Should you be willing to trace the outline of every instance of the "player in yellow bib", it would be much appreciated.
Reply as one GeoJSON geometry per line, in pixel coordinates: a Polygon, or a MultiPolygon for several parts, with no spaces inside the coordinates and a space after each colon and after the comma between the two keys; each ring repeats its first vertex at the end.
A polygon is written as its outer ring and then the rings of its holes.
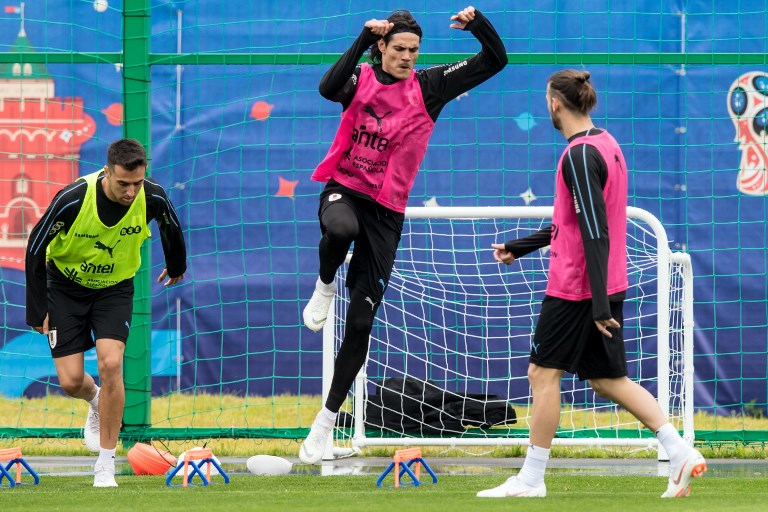
{"type": "Polygon", "coordinates": [[[147,159],[143,146],[133,139],[121,139],[109,145],[106,166],[97,172],[81,177],[58,193],[30,235],[26,253],[27,323],[40,333],[47,334],[60,385],[66,394],[89,402],[89,411],[85,427],[85,443],[89,450],[100,453],[94,468],[94,487],[116,487],[114,457],[125,401],[122,367],[123,356],[130,328],[134,290],[133,278],[141,263],[140,246],[150,235],[149,223],[153,218],[158,225],[166,263],[157,281],[169,286],[181,280],[186,272],[186,248],[178,218],[163,188],[146,177],[147,159]],[[96,346],[101,389],[84,370],[84,352],[96,346]]]}

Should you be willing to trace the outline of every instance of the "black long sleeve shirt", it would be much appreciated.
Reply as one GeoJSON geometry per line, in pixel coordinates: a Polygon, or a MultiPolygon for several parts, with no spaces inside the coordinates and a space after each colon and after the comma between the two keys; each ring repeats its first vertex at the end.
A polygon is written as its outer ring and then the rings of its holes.
{"type": "MultiPolygon", "coordinates": [[[[43,216],[31,232],[27,248],[25,265],[26,279],[27,324],[34,327],[41,326],[47,313],[47,285],[48,273],[53,278],[60,278],[68,281],[52,263],[46,272],[46,249],[51,241],[61,232],[66,232],[73,224],[79,213],[86,195],[87,185],[84,181],[78,180],[59,191],[54,198],[43,216]]],[[[143,185],[146,198],[147,223],[154,219],[158,226],[169,277],[178,277],[186,273],[186,248],[180,223],[176,213],[163,188],[147,177],[143,185]]],[[[99,218],[105,226],[115,226],[131,208],[108,199],[101,185],[102,175],[97,182],[96,190],[97,210],[99,218]]],[[[73,282],[71,286],[81,286],[73,282]]]]}
{"type": "MultiPolygon", "coordinates": [[[[507,62],[506,50],[501,39],[491,24],[480,11],[476,10],[474,19],[467,24],[464,30],[470,31],[482,45],[481,51],[472,57],[456,63],[440,65],[414,71],[420,86],[427,111],[433,121],[437,119],[441,111],[448,102],[483,82],[503,69],[507,62]]],[[[366,27],[339,60],[331,66],[322,78],[319,87],[320,94],[327,99],[341,103],[344,109],[348,107],[354,96],[360,72],[359,60],[368,48],[381,38],[366,27]]],[[[381,84],[390,85],[399,80],[386,72],[379,64],[373,66],[376,78],[381,84]]]]}
{"type": "MultiPolygon", "coordinates": [[[[501,39],[491,24],[480,11],[475,10],[475,18],[466,25],[464,30],[468,30],[478,39],[482,47],[480,52],[472,57],[459,62],[415,70],[416,75],[428,115],[435,121],[447,103],[485,81],[503,69],[508,61],[505,48],[501,39]]],[[[350,105],[355,94],[361,69],[358,63],[363,55],[380,37],[365,26],[350,48],[329,68],[320,81],[319,92],[324,98],[341,104],[344,110],[350,105]]],[[[380,63],[372,66],[376,80],[385,85],[391,85],[399,80],[383,70],[380,63]]],[[[369,196],[344,187],[347,193],[365,200],[374,201],[369,196]]]]}
{"type": "MultiPolygon", "coordinates": [[[[608,222],[603,194],[598,194],[594,199],[594,209],[580,208],[577,212],[581,235],[584,246],[586,265],[592,294],[593,316],[594,320],[606,320],[611,318],[609,302],[624,300],[626,292],[620,292],[609,297],[607,293],[607,275],[609,252],[608,222]],[[597,226],[600,236],[592,235],[589,230],[588,225],[597,226]]],[[[608,179],[608,172],[606,163],[596,148],[588,144],[578,144],[568,150],[572,157],[563,159],[562,177],[573,195],[577,187],[583,190],[588,187],[592,190],[603,190],[608,179]]],[[[504,248],[518,258],[550,244],[553,226],[549,226],[527,237],[506,242],[504,248]]],[[[602,130],[594,129],[576,134],[569,138],[569,142],[578,137],[601,134],[602,130]]]]}

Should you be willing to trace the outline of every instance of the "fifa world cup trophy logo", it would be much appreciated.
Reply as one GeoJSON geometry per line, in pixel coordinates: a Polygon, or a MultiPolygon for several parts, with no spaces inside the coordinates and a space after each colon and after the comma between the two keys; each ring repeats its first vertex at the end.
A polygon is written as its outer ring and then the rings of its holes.
{"type": "Polygon", "coordinates": [[[766,154],[768,147],[768,74],[754,71],[743,74],[731,85],[728,95],[728,110],[736,130],[736,141],[739,145],[741,156],[739,171],[737,181],[737,187],[740,192],[751,195],[768,195],[768,158],[766,154]]]}

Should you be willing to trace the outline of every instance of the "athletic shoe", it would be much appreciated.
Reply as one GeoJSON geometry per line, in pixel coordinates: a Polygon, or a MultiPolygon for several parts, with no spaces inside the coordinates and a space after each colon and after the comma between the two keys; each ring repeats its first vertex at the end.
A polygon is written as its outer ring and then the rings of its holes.
{"type": "Polygon", "coordinates": [[[312,425],[310,432],[302,444],[299,453],[299,457],[302,462],[308,464],[315,464],[321,460],[326,448],[328,437],[331,433],[332,427],[324,427],[320,425],[315,421],[312,425]]]}
{"type": "Polygon", "coordinates": [[[698,451],[692,449],[683,461],[679,465],[671,466],[668,487],[661,498],[672,498],[687,497],[691,491],[691,479],[702,476],[707,470],[707,465],[705,460],[698,451]]]}
{"type": "Polygon", "coordinates": [[[94,482],[93,487],[116,487],[118,486],[115,480],[115,468],[114,463],[110,465],[108,464],[101,464],[97,463],[94,467],[94,482]]]}
{"type": "Polygon", "coordinates": [[[546,487],[544,483],[539,486],[532,487],[523,483],[516,477],[511,477],[501,485],[494,488],[481,491],[477,493],[476,497],[487,498],[524,497],[546,497],[546,487]]]}
{"type": "Polygon", "coordinates": [[[305,326],[311,330],[317,332],[322,329],[325,323],[332,300],[336,293],[336,280],[329,284],[323,284],[318,277],[314,292],[309,302],[303,311],[303,318],[305,326]]]}
{"type": "Polygon", "coordinates": [[[84,429],[84,442],[87,449],[91,452],[97,453],[100,449],[100,429],[99,414],[97,409],[89,405],[89,409],[86,422],[84,429]]]}

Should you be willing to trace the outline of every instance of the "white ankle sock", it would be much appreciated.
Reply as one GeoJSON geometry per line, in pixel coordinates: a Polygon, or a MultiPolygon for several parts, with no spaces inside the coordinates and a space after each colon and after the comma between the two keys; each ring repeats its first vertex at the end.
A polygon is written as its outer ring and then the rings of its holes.
{"type": "Polygon", "coordinates": [[[105,464],[114,465],[116,449],[108,449],[100,448],[99,455],[96,464],[105,464]]]}
{"type": "Polygon", "coordinates": [[[332,282],[327,284],[322,282],[318,276],[316,283],[316,288],[326,294],[333,292],[334,294],[336,290],[336,282],[335,277],[332,282]]]}
{"type": "Polygon", "coordinates": [[[680,463],[687,455],[690,449],[687,443],[681,437],[676,429],[669,422],[661,427],[655,433],[659,442],[660,442],[670,459],[670,463],[673,465],[680,463]]]}
{"type": "Polygon", "coordinates": [[[320,425],[327,428],[331,428],[335,425],[338,413],[334,413],[325,407],[323,407],[318,413],[315,421],[320,425]]]}
{"type": "Polygon", "coordinates": [[[96,393],[93,399],[89,401],[88,402],[90,406],[95,408],[98,412],[98,406],[100,394],[100,387],[96,385],[96,393]]]}
{"type": "Polygon", "coordinates": [[[531,487],[541,486],[544,482],[544,476],[550,453],[550,449],[543,448],[529,445],[523,466],[517,476],[521,482],[531,487]]]}

